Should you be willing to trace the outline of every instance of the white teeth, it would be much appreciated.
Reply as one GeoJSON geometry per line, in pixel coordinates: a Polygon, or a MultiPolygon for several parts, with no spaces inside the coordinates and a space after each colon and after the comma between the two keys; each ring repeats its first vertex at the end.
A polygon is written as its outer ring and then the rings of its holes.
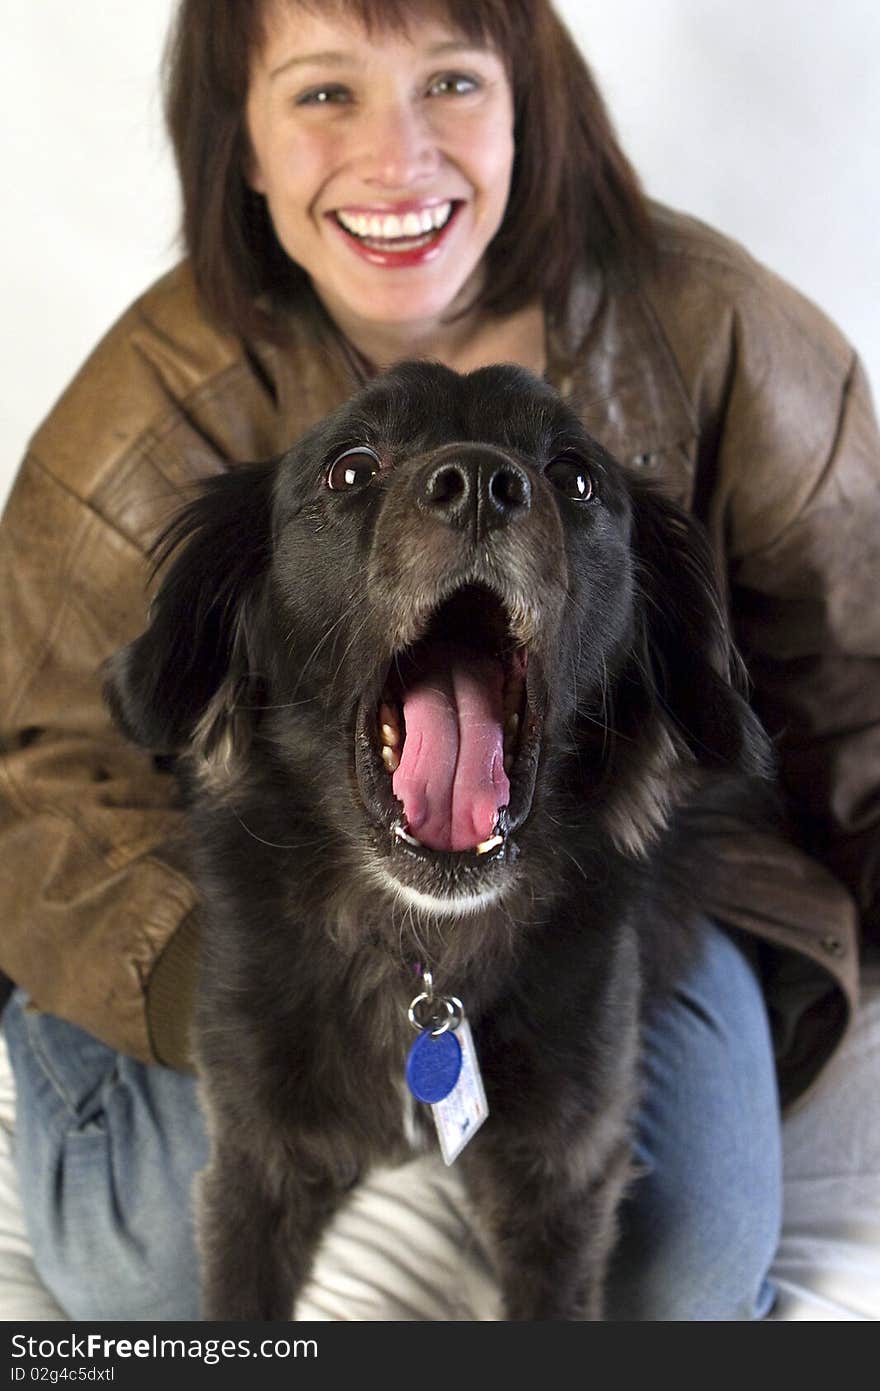
{"type": "Polygon", "coordinates": [[[401,730],[396,713],[390,705],[383,702],[379,708],[381,755],[384,766],[389,773],[394,773],[400,765],[400,749],[402,742],[401,730]]]}
{"type": "Polygon", "coordinates": [[[504,839],[500,834],[491,837],[487,840],[478,844],[475,848],[476,854],[484,854],[502,844],[504,839]]]}
{"type": "Polygon", "coordinates": [[[394,825],[393,832],[397,838],[409,844],[416,846],[420,846],[421,842],[404,830],[403,826],[398,823],[394,825]]]}
{"type": "MultiPolygon", "coordinates": [[[[473,847],[476,854],[483,855],[503,844],[505,838],[500,834],[495,834],[485,841],[473,847]]],[[[393,827],[393,833],[397,839],[401,840],[410,845],[423,848],[422,842],[406,831],[401,823],[396,823],[393,827]]]]}
{"type": "Polygon", "coordinates": [[[367,224],[367,219],[362,215],[350,214],[344,211],[340,210],[336,212],[337,220],[349,231],[358,234],[364,235],[362,224],[367,224]]]}
{"type": "Polygon", "coordinates": [[[385,746],[395,749],[399,748],[401,741],[401,730],[394,710],[387,703],[381,703],[379,711],[381,743],[385,746]]]}
{"type": "Polygon", "coordinates": [[[397,240],[417,237],[442,228],[450,219],[453,203],[448,201],[420,211],[410,211],[402,215],[392,213],[382,214],[355,213],[337,209],[336,216],[341,225],[349,232],[359,237],[383,240],[397,240]]]}

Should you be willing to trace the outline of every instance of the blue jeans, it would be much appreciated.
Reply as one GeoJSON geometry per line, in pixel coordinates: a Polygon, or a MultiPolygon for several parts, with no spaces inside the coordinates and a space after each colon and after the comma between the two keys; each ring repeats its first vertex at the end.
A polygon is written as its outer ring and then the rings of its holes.
{"type": "MultiPolygon", "coordinates": [[[[781,1219],[780,1122],[768,1022],[748,945],[707,924],[706,949],[698,968],[647,1025],[644,1097],[638,1124],[637,1160],[642,1174],[623,1205],[621,1238],[611,1273],[607,1317],[612,1320],[749,1320],[765,1316],[774,1301],[767,1275],[777,1244],[781,1219]]],[[[38,1272],[61,1306],[74,1320],[169,1320],[198,1318],[197,1256],[190,1212],[191,1177],[207,1160],[208,1146],[194,1079],[182,1074],[136,1064],[57,1018],[28,1011],[18,991],[6,1007],[3,1022],[17,1086],[16,1152],[26,1218],[38,1272]]]]}

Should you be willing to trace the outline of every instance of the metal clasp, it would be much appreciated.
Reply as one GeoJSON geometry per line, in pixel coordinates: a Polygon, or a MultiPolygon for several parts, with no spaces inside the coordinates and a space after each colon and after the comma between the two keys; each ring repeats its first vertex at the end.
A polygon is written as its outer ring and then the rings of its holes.
{"type": "Polygon", "coordinates": [[[462,1002],[456,997],[452,996],[435,995],[433,988],[433,978],[430,970],[422,970],[423,990],[411,1001],[408,1011],[409,1022],[418,1033],[430,1028],[432,1037],[438,1037],[450,1029],[456,1030],[464,1014],[462,1002]]]}

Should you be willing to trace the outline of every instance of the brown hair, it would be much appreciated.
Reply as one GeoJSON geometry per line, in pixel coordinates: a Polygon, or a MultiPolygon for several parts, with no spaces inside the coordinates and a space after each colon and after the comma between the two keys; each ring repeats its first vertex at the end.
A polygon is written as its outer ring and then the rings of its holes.
{"type": "MultiPolygon", "coordinates": [[[[422,0],[422,8],[439,8],[454,28],[495,48],[505,59],[514,94],[516,152],[510,195],[504,222],[486,252],[488,272],[480,304],[488,310],[506,314],[540,294],[551,309],[563,307],[575,267],[586,259],[608,263],[650,246],[649,218],[636,175],[619,146],[597,85],[574,42],[548,0],[422,0]]],[[[302,292],[306,274],[286,255],[275,237],[264,199],[251,189],[244,178],[248,149],[245,115],[250,59],[263,40],[263,20],[268,0],[181,0],[166,52],[166,113],[183,195],[183,238],[206,309],[221,326],[242,334],[274,332],[272,309],[302,292]]],[[[306,8],[333,8],[353,15],[369,28],[405,28],[415,8],[411,0],[295,0],[306,8]]]]}

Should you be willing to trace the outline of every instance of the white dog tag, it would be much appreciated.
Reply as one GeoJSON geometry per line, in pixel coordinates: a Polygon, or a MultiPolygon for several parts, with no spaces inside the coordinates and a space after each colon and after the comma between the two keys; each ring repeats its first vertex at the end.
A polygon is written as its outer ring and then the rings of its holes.
{"type": "Polygon", "coordinates": [[[431,1106],[443,1158],[446,1165],[451,1165],[488,1116],[489,1112],[471,1031],[467,1020],[464,1016],[455,1031],[462,1050],[462,1062],[460,1074],[454,1088],[445,1098],[431,1106]]]}

